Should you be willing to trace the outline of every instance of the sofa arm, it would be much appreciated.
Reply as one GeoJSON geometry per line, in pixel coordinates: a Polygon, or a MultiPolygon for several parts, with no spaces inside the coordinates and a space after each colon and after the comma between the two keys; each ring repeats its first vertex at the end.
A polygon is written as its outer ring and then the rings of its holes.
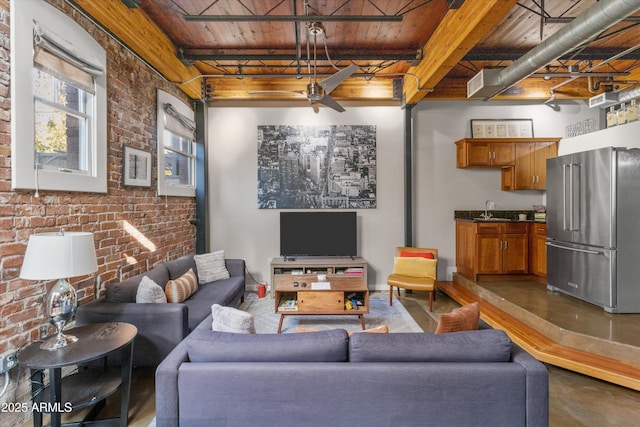
{"type": "Polygon", "coordinates": [[[226,268],[231,276],[240,276],[245,277],[245,260],[241,259],[225,259],[226,268]]]}
{"type": "Polygon", "coordinates": [[[512,351],[512,362],[519,364],[526,370],[526,427],[547,427],[549,420],[549,396],[548,373],[546,366],[514,343],[512,351]]]}
{"type": "Polygon", "coordinates": [[[188,361],[187,342],[183,341],[162,361],[156,370],[155,376],[156,414],[156,427],[179,427],[179,403],[178,374],[182,363],[188,361]]]}
{"type": "Polygon", "coordinates": [[[133,364],[137,366],[156,366],[189,334],[188,323],[188,307],[183,304],[146,304],[105,302],[104,297],[78,307],[76,314],[76,320],[79,325],[91,323],[114,322],[124,322],[132,324],[137,327],[138,331],[134,344],[133,364]]]}

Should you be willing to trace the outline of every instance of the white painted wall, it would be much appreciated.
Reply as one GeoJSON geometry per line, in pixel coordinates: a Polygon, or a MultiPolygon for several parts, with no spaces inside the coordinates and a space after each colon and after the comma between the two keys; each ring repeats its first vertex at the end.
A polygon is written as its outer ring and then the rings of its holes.
{"type": "Polygon", "coordinates": [[[228,257],[245,257],[249,270],[256,280],[269,282],[269,259],[279,256],[279,210],[257,209],[257,125],[279,125],[376,124],[378,168],[377,209],[356,209],[358,217],[359,254],[369,261],[369,284],[384,283],[392,265],[396,246],[403,244],[403,111],[397,107],[347,107],[347,111],[340,113],[322,107],[317,115],[309,106],[295,108],[208,108],[208,152],[210,244],[210,250],[224,249],[228,257]]]}
{"type": "MultiPolygon", "coordinates": [[[[245,257],[250,273],[259,281],[269,281],[268,267],[269,259],[279,255],[279,210],[257,209],[257,126],[284,124],[375,124],[377,128],[378,174],[378,209],[358,210],[360,254],[369,261],[369,288],[386,288],[386,276],[392,271],[395,247],[404,243],[403,210],[403,129],[404,111],[397,107],[348,107],[345,113],[337,113],[323,107],[317,115],[309,107],[280,108],[213,107],[208,109],[208,131],[210,250],[224,249],[229,257],[245,257]]],[[[561,103],[558,110],[539,104],[472,101],[424,101],[413,108],[414,148],[415,245],[439,247],[438,277],[444,280],[455,266],[455,237],[454,210],[482,210],[486,199],[496,202],[496,209],[531,209],[532,204],[544,203],[544,193],[537,191],[501,192],[499,170],[459,169],[455,167],[455,140],[470,136],[470,119],[513,118],[533,118],[535,136],[563,137],[566,126],[590,118],[599,119],[597,109],[590,110],[581,102],[561,103]]]]}
{"type": "Polygon", "coordinates": [[[456,169],[455,164],[455,141],[471,136],[470,119],[488,119],[533,118],[534,137],[564,137],[565,126],[591,118],[598,120],[599,111],[595,109],[589,110],[584,102],[559,103],[556,107],[557,111],[543,104],[472,101],[424,101],[414,107],[415,213],[415,246],[434,246],[439,248],[438,278],[445,279],[455,268],[455,233],[454,210],[483,210],[487,199],[494,201],[497,210],[531,210],[534,204],[545,204],[544,192],[534,190],[509,192],[501,191],[501,174],[499,169],[456,169]]]}

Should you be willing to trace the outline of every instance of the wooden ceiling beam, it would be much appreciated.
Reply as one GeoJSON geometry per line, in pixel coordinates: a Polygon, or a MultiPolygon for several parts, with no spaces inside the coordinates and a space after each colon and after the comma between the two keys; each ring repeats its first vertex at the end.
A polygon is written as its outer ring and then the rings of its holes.
{"type": "Polygon", "coordinates": [[[629,75],[628,75],[622,79],[630,81],[632,80],[635,80],[640,82],[640,68],[636,68],[632,70],[631,69],[629,75]]]}
{"type": "MultiPolygon", "coordinates": [[[[129,8],[120,0],[74,0],[75,4],[96,20],[106,29],[153,67],[171,83],[180,83],[190,80],[200,75],[196,67],[183,64],[178,58],[176,48],[166,34],[139,8],[129,8]]],[[[191,99],[201,99],[201,83],[199,78],[179,86],[191,99]]]]}
{"type": "Polygon", "coordinates": [[[405,104],[415,104],[425,97],[430,89],[434,88],[445,77],[449,71],[510,12],[516,4],[518,0],[466,0],[459,9],[449,10],[432,36],[427,42],[422,50],[423,58],[418,65],[410,67],[408,72],[417,76],[420,82],[418,86],[415,78],[405,78],[404,86],[405,104]]]}
{"type": "MultiPolygon", "coordinates": [[[[294,93],[293,91],[306,91],[308,79],[297,79],[293,76],[289,78],[277,78],[273,79],[253,78],[207,78],[207,87],[211,89],[206,96],[211,100],[238,100],[261,99],[294,100],[304,100],[306,95],[294,93]],[[282,93],[250,94],[254,91],[282,91],[282,93]]],[[[373,79],[369,81],[362,79],[347,79],[331,92],[331,97],[336,99],[363,100],[379,101],[384,100],[392,100],[392,79],[373,79]]]]}

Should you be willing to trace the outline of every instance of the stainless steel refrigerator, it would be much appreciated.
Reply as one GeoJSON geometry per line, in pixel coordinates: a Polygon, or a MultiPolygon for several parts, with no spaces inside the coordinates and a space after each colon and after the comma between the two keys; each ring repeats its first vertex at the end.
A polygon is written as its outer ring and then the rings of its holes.
{"type": "Polygon", "coordinates": [[[609,313],[640,313],[640,149],[630,149],[609,147],[547,159],[547,235],[548,289],[559,291],[600,306],[609,313]]]}

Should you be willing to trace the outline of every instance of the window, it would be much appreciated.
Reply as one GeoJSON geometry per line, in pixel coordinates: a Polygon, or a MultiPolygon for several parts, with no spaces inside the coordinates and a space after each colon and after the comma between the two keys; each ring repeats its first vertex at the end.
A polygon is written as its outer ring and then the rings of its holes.
{"type": "Polygon", "coordinates": [[[171,130],[165,130],[164,165],[164,176],[165,184],[169,185],[194,186],[193,161],[193,141],[182,136],[174,134],[171,130]]]}
{"type": "Polygon", "coordinates": [[[106,165],[106,54],[99,44],[73,20],[44,2],[16,2],[11,9],[12,70],[12,188],[20,189],[107,192],[106,165]]]}
{"type": "Polygon", "coordinates": [[[177,98],[163,91],[158,91],[158,194],[176,196],[195,196],[195,143],[194,139],[195,123],[193,119],[194,112],[177,98]]]}
{"type": "Polygon", "coordinates": [[[93,133],[91,128],[94,114],[94,84],[92,76],[59,59],[36,45],[34,60],[33,77],[34,109],[35,161],[37,167],[68,172],[90,173],[90,138],[93,133]]]}

